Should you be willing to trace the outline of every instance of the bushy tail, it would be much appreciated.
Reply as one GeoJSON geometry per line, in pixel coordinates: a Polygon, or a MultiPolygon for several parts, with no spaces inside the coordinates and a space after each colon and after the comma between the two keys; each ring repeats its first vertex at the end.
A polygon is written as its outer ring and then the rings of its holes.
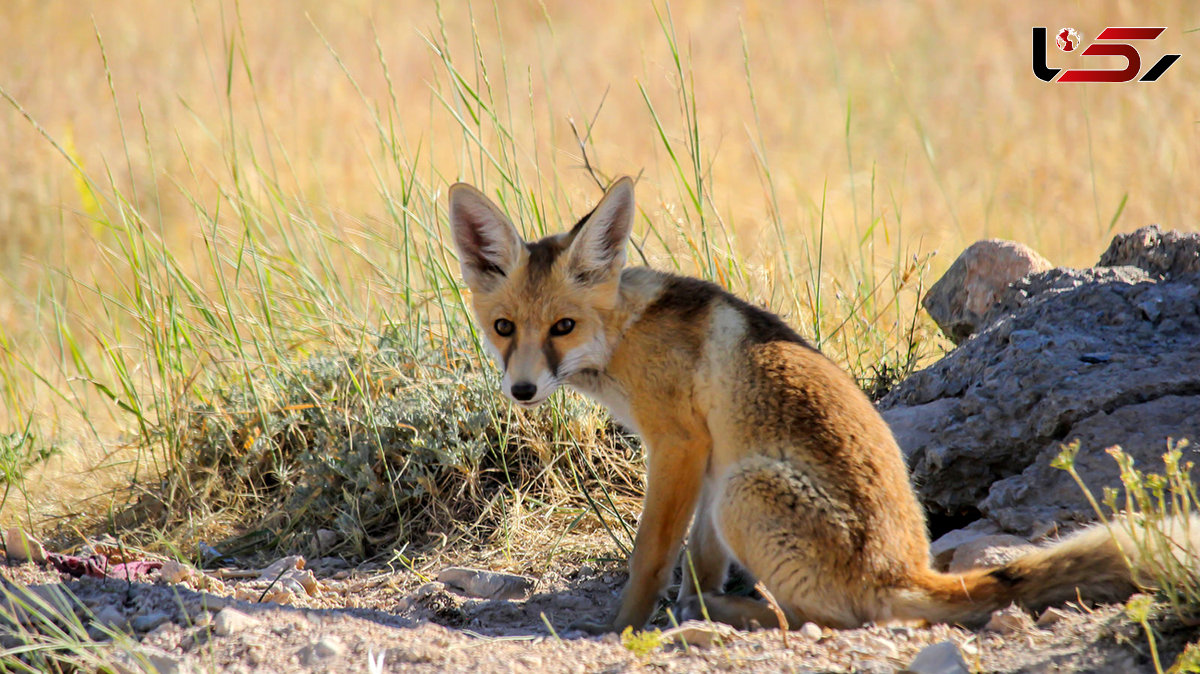
{"type": "MultiPolygon", "coordinates": [[[[1036,613],[1047,607],[1079,599],[1096,602],[1122,601],[1137,591],[1153,587],[1152,560],[1143,556],[1146,545],[1139,545],[1140,534],[1131,535],[1127,524],[1090,527],[1051,545],[1039,548],[998,568],[973,570],[960,574],[947,574],[929,570],[914,578],[914,586],[899,593],[893,606],[894,618],[975,625],[985,622],[993,611],[1015,602],[1036,613]]],[[[1200,551],[1200,518],[1194,517],[1190,520],[1178,519],[1167,523],[1167,538],[1178,543],[1170,553],[1195,565],[1200,551]]]]}

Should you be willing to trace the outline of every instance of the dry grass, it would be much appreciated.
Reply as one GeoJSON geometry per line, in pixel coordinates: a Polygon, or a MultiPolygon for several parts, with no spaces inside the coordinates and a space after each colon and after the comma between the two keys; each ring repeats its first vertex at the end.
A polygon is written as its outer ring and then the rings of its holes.
{"type": "MultiPolygon", "coordinates": [[[[0,366],[0,433],[33,428],[38,448],[58,447],[63,458],[35,467],[0,512],[2,522],[33,519],[138,478],[143,486],[179,462],[188,401],[212,402],[223,385],[289,369],[299,358],[330,346],[355,353],[371,349],[379,326],[404,323],[410,339],[451,352],[440,361],[480,360],[465,342],[460,299],[446,287],[455,268],[439,243],[443,187],[457,178],[487,185],[533,231],[570,222],[598,193],[572,129],[586,135],[588,158],[603,177],[640,173],[641,234],[650,263],[714,278],[781,311],[861,377],[877,364],[902,368],[939,347],[914,311],[922,280],[947,266],[957,251],[977,238],[998,236],[1028,242],[1057,264],[1091,264],[1112,234],[1152,222],[1195,230],[1200,159],[1196,152],[1199,60],[1190,57],[1200,10],[1187,3],[1157,9],[1117,2],[1050,10],[1010,3],[937,6],[926,4],[680,3],[672,7],[563,2],[493,5],[368,2],[51,2],[11,0],[0,9],[0,85],[88,176],[87,180],[12,106],[0,114],[0,366]],[[1082,87],[1044,84],[1030,74],[1030,26],[1062,24],[1093,36],[1105,25],[1167,25],[1171,30],[1144,52],[1185,54],[1158,83],[1082,87]],[[72,484],[64,475],[86,468],[86,478],[72,484]]],[[[284,395],[273,390],[250,392],[260,415],[284,395]]]]}

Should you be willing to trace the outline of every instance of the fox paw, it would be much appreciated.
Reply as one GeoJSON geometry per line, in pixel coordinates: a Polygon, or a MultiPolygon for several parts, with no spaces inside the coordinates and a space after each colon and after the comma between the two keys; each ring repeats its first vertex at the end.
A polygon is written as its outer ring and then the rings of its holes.
{"type": "Polygon", "coordinates": [[[674,611],[676,620],[681,623],[691,620],[703,620],[704,618],[701,601],[699,595],[691,595],[680,599],[675,603],[674,611]]]}

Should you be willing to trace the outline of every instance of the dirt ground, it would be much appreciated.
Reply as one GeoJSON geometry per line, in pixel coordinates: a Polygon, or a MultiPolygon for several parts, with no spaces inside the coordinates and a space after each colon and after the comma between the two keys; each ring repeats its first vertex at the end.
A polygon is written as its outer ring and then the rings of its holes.
{"type": "MultiPolygon", "coordinates": [[[[942,625],[925,628],[871,626],[853,630],[805,629],[789,632],[786,643],[779,629],[748,632],[695,630],[685,644],[659,639],[624,641],[617,635],[592,637],[570,631],[573,621],[601,619],[614,604],[626,575],[615,562],[604,567],[565,561],[536,576],[533,589],[525,600],[484,600],[465,597],[417,573],[351,570],[338,559],[313,561],[302,573],[312,591],[281,592],[277,581],[227,578],[213,583],[214,574],[171,583],[156,570],[142,582],[85,577],[74,580],[46,567],[28,563],[0,567],[7,589],[20,593],[22,585],[52,602],[66,590],[78,600],[72,610],[96,641],[111,640],[99,623],[132,635],[101,651],[121,671],[134,671],[135,662],[166,672],[364,672],[379,671],[476,672],[721,672],[890,672],[903,670],[924,647],[943,641],[953,641],[973,672],[1138,672],[1154,670],[1141,628],[1126,621],[1119,606],[1068,607],[1035,625],[1036,617],[1017,614],[1005,631],[973,631],[942,625]]],[[[1196,631],[1168,627],[1160,620],[1159,648],[1167,665],[1196,631]]]]}

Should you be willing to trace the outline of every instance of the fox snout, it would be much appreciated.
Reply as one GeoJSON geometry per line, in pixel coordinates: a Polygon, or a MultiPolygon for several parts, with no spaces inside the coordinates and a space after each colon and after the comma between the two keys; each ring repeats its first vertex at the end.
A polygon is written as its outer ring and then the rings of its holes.
{"type": "Polygon", "coordinates": [[[510,392],[513,398],[520,402],[527,402],[533,399],[538,390],[537,385],[531,382],[524,381],[520,381],[512,384],[510,388],[510,392]]]}
{"type": "Polygon", "coordinates": [[[502,391],[508,395],[516,402],[525,407],[533,407],[544,401],[557,388],[557,382],[552,369],[546,362],[540,349],[518,347],[500,355],[499,363],[505,373],[501,385],[502,391]]]}

